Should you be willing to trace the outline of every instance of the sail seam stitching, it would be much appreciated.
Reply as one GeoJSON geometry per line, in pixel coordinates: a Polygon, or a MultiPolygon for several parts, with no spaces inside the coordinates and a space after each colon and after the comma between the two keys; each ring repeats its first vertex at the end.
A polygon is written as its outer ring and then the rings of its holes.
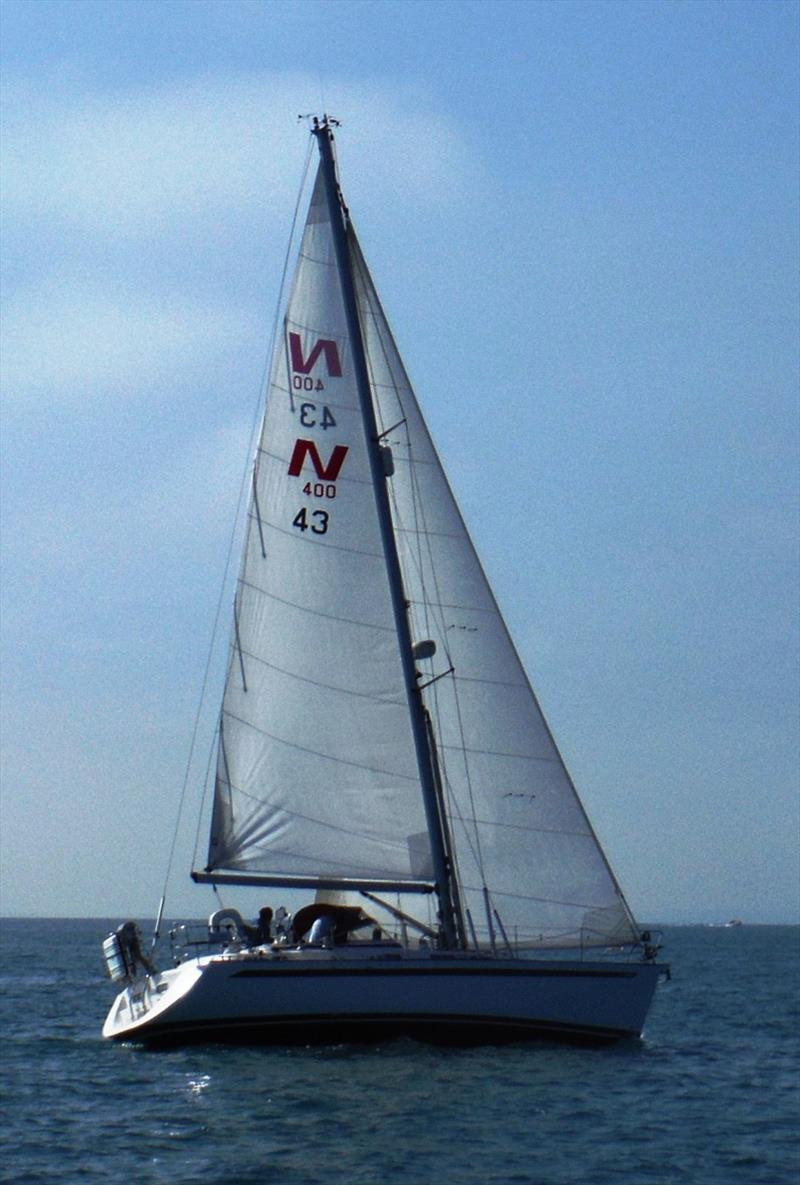
{"type": "MultiPolygon", "coordinates": [[[[405,853],[407,849],[404,844],[389,837],[376,836],[367,832],[353,830],[334,823],[281,806],[275,809],[281,813],[342,834],[372,841],[384,848],[389,847],[405,853]]],[[[264,800],[231,782],[230,789],[251,801],[264,805],[264,800]]],[[[302,861],[308,859],[307,853],[280,849],[280,855],[287,858],[292,857],[302,861]]],[[[326,863],[334,865],[349,866],[346,861],[342,861],[326,856],[326,863]]],[[[240,847],[247,846],[248,838],[245,834],[240,841],[240,847]]],[[[381,869],[379,874],[386,878],[386,869],[381,869]]],[[[366,872],[370,874],[379,872],[368,868],[366,872]]]]}
{"type": "Polygon", "coordinates": [[[417,784],[418,779],[409,775],[389,770],[374,767],[350,760],[335,756],[313,748],[288,741],[271,733],[252,722],[238,716],[229,709],[223,709],[223,715],[246,727],[251,729],[281,745],[331,761],[337,764],[362,769],[368,772],[417,784]]]}
{"type": "Polygon", "coordinates": [[[305,613],[342,624],[347,624],[362,628],[375,630],[394,634],[392,627],[380,624],[342,617],[334,614],[330,614],[305,606],[282,597],[240,577],[240,584],[256,593],[300,612],[305,613]]]}
{"type": "Polygon", "coordinates": [[[592,833],[586,831],[580,831],[563,828],[557,828],[511,823],[494,820],[490,820],[472,817],[470,820],[478,826],[486,826],[511,830],[554,835],[561,835],[576,838],[593,839],[592,833]]]}
{"type": "Polygon", "coordinates": [[[534,761],[552,764],[560,764],[555,757],[549,757],[530,754],[516,753],[448,744],[440,743],[440,747],[444,749],[458,751],[465,751],[473,754],[523,760],[534,761]]]}
{"type": "Polygon", "coordinates": [[[280,667],[245,649],[241,649],[241,653],[259,664],[288,677],[332,692],[366,699],[373,702],[389,705],[402,706],[400,700],[387,695],[380,695],[329,684],[280,667]]]}

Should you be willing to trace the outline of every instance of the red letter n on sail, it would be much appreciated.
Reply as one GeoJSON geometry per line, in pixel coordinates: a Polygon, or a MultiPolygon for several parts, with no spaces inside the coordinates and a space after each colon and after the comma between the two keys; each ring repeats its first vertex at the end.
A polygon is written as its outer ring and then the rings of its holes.
{"type": "Polygon", "coordinates": [[[329,376],[334,377],[341,377],[342,373],[338,349],[335,341],[327,339],[318,339],[311,350],[307,359],[304,358],[301,338],[299,334],[290,331],[289,337],[292,371],[304,374],[309,374],[322,353],[324,355],[329,376]]]}
{"type": "Polygon", "coordinates": [[[288,472],[289,476],[300,476],[303,465],[308,455],[319,479],[334,483],[337,479],[348,451],[348,446],[338,445],[334,447],[327,465],[323,464],[316,445],[313,441],[305,439],[297,439],[294,448],[289,464],[288,472]]]}

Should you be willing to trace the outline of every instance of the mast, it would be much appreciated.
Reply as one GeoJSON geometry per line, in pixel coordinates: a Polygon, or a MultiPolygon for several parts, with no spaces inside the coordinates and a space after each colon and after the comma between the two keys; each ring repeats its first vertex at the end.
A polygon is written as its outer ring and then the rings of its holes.
{"type": "Polygon", "coordinates": [[[312,131],[317,138],[350,342],[356,383],[368,444],[367,448],[380,532],[387,568],[391,600],[395,622],[431,849],[441,924],[446,948],[465,946],[463,923],[458,910],[452,860],[449,851],[425,717],[425,711],[414,662],[407,604],[394,532],[386,483],[387,479],[371,392],[366,355],[356,297],[347,231],[347,211],[339,186],[333,149],[332,121],[325,115],[321,121],[314,117],[312,131]]]}

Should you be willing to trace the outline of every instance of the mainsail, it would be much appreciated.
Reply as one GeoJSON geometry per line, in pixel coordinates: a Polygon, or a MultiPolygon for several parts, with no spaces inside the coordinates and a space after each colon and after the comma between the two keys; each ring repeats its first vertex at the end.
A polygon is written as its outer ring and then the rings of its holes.
{"type": "MultiPolygon", "coordinates": [[[[369,441],[360,407],[323,175],[319,168],[282,335],[273,360],[269,395],[255,469],[221,721],[208,871],[229,870],[318,883],[391,885],[400,893],[433,880],[431,850],[368,455],[369,441]]],[[[371,390],[382,443],[391,447],[393,471],[386,480],[413,640],[436,642],[435,654],[419,663],[419,685],[432,718],[460,896],[481,945],[489,942],[496,919],[518,945],[602,945],[635,940],[634,922],[583,810],[506,629],[434,449],[348,217],[348,246],[371,390]]]]}
{"type": "Polygon", "coordinates": [[[363,426],[321,169],[314,188],[285,319],[285,331],[273,361],[268,401],[255,467],[245,552],[237,590],[234,628],[221,719],[209,868],[315,878],[411,882],[432,878],[425,818],[363,426]]]}

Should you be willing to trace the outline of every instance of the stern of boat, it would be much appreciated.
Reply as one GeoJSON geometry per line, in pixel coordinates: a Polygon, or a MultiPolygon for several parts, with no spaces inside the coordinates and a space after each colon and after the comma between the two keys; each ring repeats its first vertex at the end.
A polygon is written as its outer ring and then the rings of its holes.
{"type": "Polygon", "coordinates": [[[102,1029],[102,1038],[107,1039],[134,1039],[188,994],[203,973],[195,960],[179,967],[142,976],[129,983],[119,992],[110,1009],[102,1029]]]}

